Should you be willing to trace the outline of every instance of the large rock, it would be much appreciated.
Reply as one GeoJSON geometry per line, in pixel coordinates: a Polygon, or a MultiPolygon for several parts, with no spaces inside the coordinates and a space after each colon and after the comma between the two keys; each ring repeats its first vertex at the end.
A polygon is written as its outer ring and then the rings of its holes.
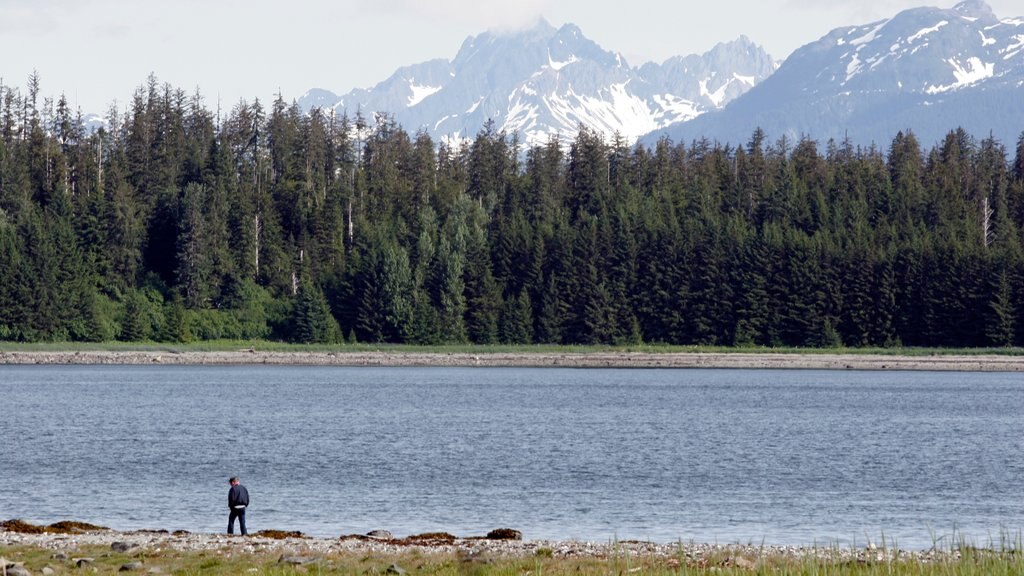
{"type": "Polygon", "coordinates": [[[118,553],[123,553],[129,551],[137,545],[127,542],[121,541],[116,541],[111,544],[111,550],[118,553]]]}
{"type": "Polygon", "coordinates": [[[0,563],[5,568],[4,573],[9,576],[31,576],[31,572],[22,565],[22,563],[12,563],[5,560],[0,563]]]}
{"type": "Polygon", "coordinates": [[[393,540],[394,538],[391,532],[386,530],[374,530],[367,533],[366,536],[370,538],[382,540],[393,540]]]}
{"type": "Polygon", "coordinates": [[[138,561],[133,561],[135,562],[130,562],[125,564],[120,567],[119,571],[121,572],[141,570],[144,566],[142,562],[138,561]]]}
{"type": "Polygon", "coordinates": [[[318,562],[320,559],[318,557],[287,555],[282,555],[279,559],[278,563],[299,566],[318,562]]]}

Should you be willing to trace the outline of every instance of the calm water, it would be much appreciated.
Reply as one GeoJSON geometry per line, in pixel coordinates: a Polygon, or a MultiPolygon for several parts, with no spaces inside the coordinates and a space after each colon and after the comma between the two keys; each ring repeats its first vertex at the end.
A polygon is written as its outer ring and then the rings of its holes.
{"type": "Polygon", "coordinates": [[[507,526],[522,530],[526,538],[633,539],[861,545],[884,534],[906,548],[925,548],[956,531],[980,543],[1024,529],[1024,379],[1013,374],[706,370],[438,369],[219,367],[0,367],[0,519],[19,518],[41,523],[73,518],[121,529],[152,528],[222,531],[226,520],[227,476],[238,473],[253,496],[248,518],[249,529],[295,529],[323,537],[386,528],[398,535],[440,530],[468,536],[507,526]]]}

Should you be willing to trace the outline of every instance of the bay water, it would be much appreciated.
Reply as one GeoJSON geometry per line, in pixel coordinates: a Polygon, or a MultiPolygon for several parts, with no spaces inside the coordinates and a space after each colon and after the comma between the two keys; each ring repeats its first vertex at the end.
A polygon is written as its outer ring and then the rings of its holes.
{"type": "Polygon", "coordinates": [[[249,529],[299,530],[313,536],[336,536],[385,528],[400,536],[437,530],[470,537],[500,527],[519,528],[527,539],[695,541],[849,546],[886,541],[909,550],[948,545],[957,537],[982,546],[1006,537],[1016,542],[1024,525],[1024,381],[1019,374],[981,373],[723,370],[116,366],[0,366],[0,519],[21,518],[38,524],[73,519],[128,530],[140,528],[216,532],[226,529],[228,476],[238,475],[250,491],[249,529]]]}

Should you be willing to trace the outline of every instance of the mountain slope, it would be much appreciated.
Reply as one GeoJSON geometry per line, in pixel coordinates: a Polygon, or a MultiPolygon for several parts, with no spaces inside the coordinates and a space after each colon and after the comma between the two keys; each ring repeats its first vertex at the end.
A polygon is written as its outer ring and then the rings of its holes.
{"type": "Polygon", "coordinates": [[[854,143],[887,145],[898,131],[912,129],[925,144],[937,141],[949,130],[961,126],[979,138],[991,134],[1008,144],[1013,143],[1024,128],[1024,106],[1020,105],[1024,80],[1024,18],[997,18],[987,4],[979,0],[969,0],[950,9],[920,8],[906,10],[887,20],[834,30],[819,40],[797,50],[780,67],[776,73],[720,111],[653,133],[642,140],[648,144],[663,136],[684,142],[702,136],[730,142],[745,142],[756,127],[761,127],[772,138],[809,135],[819,141],[849,137],[854,143]]]}
{"type": "Polygon", "coordinates": [[[651,131],[719,108],[773,73],[776,65],[765,51],[745,38],[718,45],[706,54],[672,58],[661,64],[649,63],[638,69],[630,66],[620,54],[607,51],[584,36],[579,27],[569,24],[557,29],[542,20],[536,26],[513,34],[486,33],[466,39],[453,61],[435,60],[397,70],[390,78],[371,88],[337,96],[323,90],[312,90],[299,101],[300,106],[330,108],[353,115],[359,109],[365,116],[377,111],[390,114],[409,131],[424,129],[436,139],[473,137],[489,118],[502,130],[519,133],[527,143],[542,143],[552,136],[574,136],[581,123],[610,137],[617,133],[629,141],[651,131]]]}

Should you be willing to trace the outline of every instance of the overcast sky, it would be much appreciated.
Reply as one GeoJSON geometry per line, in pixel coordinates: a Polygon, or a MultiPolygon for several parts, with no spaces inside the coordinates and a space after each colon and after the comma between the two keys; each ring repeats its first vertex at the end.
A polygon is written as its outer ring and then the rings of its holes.
{"type": "MultiPolygon", "coordinates": [[[[927,4],[921,0],[713,0],[703,3],[679,0],[240,0],[0,0],[0,75],[5,85],[22,87],[33,68],[40,73],[43,96],[65,94],[85,112],[103,113],[115,99],[121,108],[150,74],[190,93],[199,88],[210,108],[230,108],[242,98],[268,100],[280,90],[287,100],[298,98],[309,88],[320,87],[342,94],[356,87],[368,87],[388,77],[397,67],[436,58],[453,58],[464,39],[490,29],[514,29],[543,17],[556,26],[572,22],[605,49],[622,53],[634,67],[650,60],[660,62],[671,56],[705,52],[719,42],[745,35],[780,59],[838,26],[862,24],[889,17],[902,9],[927,4]]],[[[1020,0],[989,0],[999,17],[1024,16],[1020,0]]]]}

